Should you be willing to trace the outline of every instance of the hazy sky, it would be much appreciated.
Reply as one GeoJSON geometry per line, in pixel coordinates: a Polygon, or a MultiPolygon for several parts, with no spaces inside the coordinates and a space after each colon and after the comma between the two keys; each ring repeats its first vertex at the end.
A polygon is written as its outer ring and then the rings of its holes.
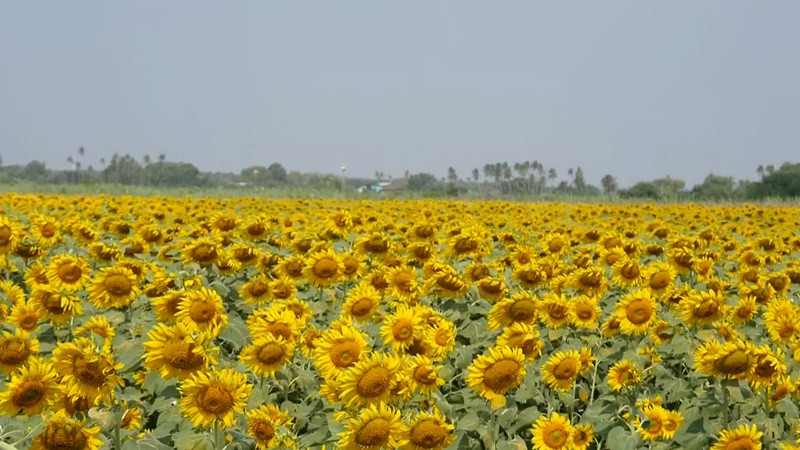
{"type": "Polygon", "coordinates": [[[237,171],[249,165],[281,162],[287,169],[338,173],[343,163],[352,175],[371,176],[377,169],[400,177],[406,170],[444,175],[451,164],[463,178],[487,162],[537,160],[566,176],[567,168],[581,165],[589,182],[597,184],[605,173],[615,174],[622,185],[666,175],[685,179],[691,187],[710,172],[754,179],[757,165],[800,160],[800,11],[799,1],[589,1],[581,2],[373,1],[280,2],[116,1],[0,1],[0,151],[5,165],[41,159],[51,168],[68,168],[66,158],[80,146],[86,147],[85,166],[117,153],[190,161],[203,170],[237,171]]]}

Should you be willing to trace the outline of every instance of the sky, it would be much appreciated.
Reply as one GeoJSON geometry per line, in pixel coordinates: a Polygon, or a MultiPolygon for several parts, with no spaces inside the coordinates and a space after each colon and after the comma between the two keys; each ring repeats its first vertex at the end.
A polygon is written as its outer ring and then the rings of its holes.
{"type": "Polygon", "coordinates": [[[40,160],[56,170],[70,167],[65,159],[85,147],[84,168],[116,153],[190,162],[205,171],[239,171],[246,166],[280,163],[289,170],[338,174],[343,164],[350,176],[372,176],[377,170],[400,178],[406,170],[445,176],[450,165],[464,178],[487,163],[537,161],[566,178],[568,168],[581,166],[588,182],[596,184],[606,174],[614,174],[621,186],[665,176],[684,179],[690,187],[711,173],[756,179],[756,166],[800,160],[800,2],[793,0],[758,2],[744,0],[532,2],[438,1],[237,2],[172,1],[0,1],[0,154],[4,165],[40,160]]]}

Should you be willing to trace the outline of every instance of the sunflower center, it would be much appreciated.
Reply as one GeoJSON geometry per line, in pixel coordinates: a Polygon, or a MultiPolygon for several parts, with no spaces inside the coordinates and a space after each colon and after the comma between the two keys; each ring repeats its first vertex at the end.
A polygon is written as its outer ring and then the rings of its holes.
{"type": "Polygon", "coordinates": [[[390,435],[390,423],[388,420],[381,418],[376,418],[365,424],[359,429],[355,436],[355,442],[361,446],[368,447],[383,447],[387,442],[390,435]]]}
{"type": "Polygon", "coordinates": [[[372,300],[368,298],[362,298],[354,303],[351,308],[351,313],[357,317],[361,317],[365,315],[371,311],[373,304],[372,300]]]}
{"type": "Polygon", "coordinates": [[[652,289],[659,290],[666,288],[670,283],[672,279],[669,273],[665,271],[659,271],[652,275],[649,281],[649,285],[652,289]]]}
{"type": "Polygon", "coordinates": [[[554,320],[562,320],[566,318],[569,311],[568,306],[560,304],[553,304],[555,305],[550,305],[547,309],[548,316],[554,320]]]}
{"type": "Polygon", "coordinates": [[[285,353],[283,349],[279,344],[273,343],[268,343],[261,348],[258,353],[258,359],[263,363],[269,365],[277,363],[281,360],[285,353]]]}
{"type": "Polygon", "coordinates": [[[287,273],[290,277],[297,278],[301,276],[303,268],[301,260],[292,260],[285,265],[285,269],[287,273]]]}
{"type": "Polygon", "coordinates": [[[192,320],[197,323],[203,323],[208,321],[212,319],[216,314],[216,310],[215,305],[205,302],[193,302],[190,307],[189,311],[189,315],[192,320]]]}
{"type": "Polygon", "coordinates": [[[259,236],[266,232],[266,229],[264,225],[260,223],[255,223],[248,225],[246,229],[249,235],[254,236],[259,236]]]}
{"type": "Polygon", "coordinates": [[[12,403],[17,406],[22,407],[27,407],[36,404],[45,395],[46,387],[41,380],[32,379],[34,380],[25,380],[17,389],[12,396],[12,403]]]}
{"type": "Polygon", "coordinates": [[[640,270],[637,264],[629,263],[628,264],[624,264],[620,271],[620,275],[624,278],[630,280],[637,279],[640,275],[640,270]]]}
{"type": "Polygon", "coordinates": [[[395,339],[400,340],[407,340],[413,336],[413,325],[411,321],[407,319],[402,319],[392,326],[392,333],[395,339]]]}
{"type": "Polygon", "coordinates": [[[764,378],[769,378],[773,376],[776,372],[776,371],[772,364],[767,360],[758,363],[755,368],[754,371],[757,376],[764,378]]]}
{"type": "Polygon", "coordinates": [[[495,295],[503,292],[503,285],[499,282],[498,282],[492,280],[486,283],[482,283],[480,286],[482,291],[486,293],[491,295],[495,295]]]}
{"type": "Polygon", "coordinates": [[[271,423],[267,421],[263,420],[258,420],[251,429],[258,442],[268,442],[272,440],[275,436],[275,430],[271,423]]]}
{"type": "Polygon", "coordinates": [[[193,352],[194,344],[187,344],[178,339],[166,341],[162,351],[165,358],[172,367],[183,370],[192,370],[200,367],[204,361],[201,356],[193,352]]]}
{"type": "Polygon", "coordinates": [[[42,236],[46,238],[50,238],[54,236],[56,232],[56,230],[55,226],[51,223],[46,223],[40,228],[40,232],[42,236]]]}
{"type": "Polygon", "coordinates": [[[259,297],[267,293],[269,288],[267,284],[261,281],[255,281],[250,287],[249,292],[251,296],[255,297],[259,297]]]}
{"type": "Polygon", "coordinates": [[[360,396],[371,399],[379,396],[385,392],[390,386],[390,372],[386,369],[382,367],[372,367],[365,372],[358,381],[356,388],[357,391],[360,396]]]}
{"type": "Polygon", "coordinates": [[[408,272],[399,272],[394,279],[394,283],[398,290],[402,292],[410,292],[414,289],[412,289],[412,283],[413,279],[412,275],[408,272]]]}
{"type": "Polygon", "coordinates": [[[516,301],[510,308],[510,316],[516,321],[525,321],[530,319],[534,317],[536,313],[536,306],[534,302],[528,299],[516,301]]]}
{"type": "Polygon", "coordinates": [[[593,272],[581,275],[579,279],[580,285],[591,288],[599,287],[601,283],[601,276],[598,274],[593,272]]]}
{"type": "Polygon", "coordinates": [[[576,309],[576,314],[578,318],[585,321],[594,318],[594,312],[593,308],[589,305],[579,305],[576,309]]]}
{"type": "Polygon", "coordinates": [[[743,436],[729,442],[727,444],[725,447],[726,450],[753,450],[760,447],[757,447],[749,436],[743,436]]]}
{"type": "Polygon", "coordinates": [[[217,252],[215,247],[209,244],[203,243],[198,245],[192,250],[191,254],[194,261],[205,263],[214,261],[217,257],[217,252]]]}
{"type": "Polygon", "coordinates": [[[61,297],[58,295],[53,293],[45,292],[41,300],[47,310],[52,314],[59,315],[64,313],[65,311],[61,304],[61,297]]]}
{"type": "Polygon", "coordinates": [[[222,414],[228,411],[233,406],[234,400],[232,394],[226,389],[221,386],[215,385],[211,385],[204,389],[199,396],[199,405],[205,410],[214,414],[222,414]]]}
{"type": "Polygon", "coordinates": [[[450,337],[448,332],[444,329],[440,329],[436,331],[434,339],[437,344],[444,347],[445,346],[449,345],[450,341],[450,337]]]}
{"type": "Polygon", "coordinates": [[[647,431],[652,435],[654,435],[660,433],[663,427],[662,423],[660,420],[654,419],[650,419],[650,422],[647,431]]]}
{"type": "Polygon", "coordinates": [[[0,228],[0,245],[6,245],[10,242],[12,234],[11,228],[6,225],[5,225],[1,227],[0,228]]]}
{"type": "Polygon", "coordinates": [[[503,391],[510,387],[516,379],[519,372],[520,366],[516,361],[505,359],[496,362],[484,372],[484,384],[494,391],[503,391]]]}
{"type": "Polygon", "coordinates": [[[525,339],[520,345],[519,343],[519,347],[522,351],[525,356],[531,356],[539,352],[539,347],[538,343],[536,339],[525,339]]]}
{"type": "Polygon", "coordinates": [[[636,325],[640,325],[649,321],[652,316],[653,310],[651,303],[647,300],[643,299],[637,299],[628,304],[626,308],[626,316],[629,321],[636,325]]]}
{"type": "Polygon", "coordinates": [[[27,360],[30,354],[30,350],[24,342],[15,342],[6,342],[0,349],[0,361],[7,365],[18,365],[27,360]]]}
{"type": "Polygon", "coordinates": [[[73,363],[73,370],[77,377],[82,383],[98,387],[103,385],[106,380],[106,376],[103,369],[105,369],[99,360],[88,362],[83,357],[77,357],[73,363]]]}
{"type": "Polygon", "coordinates": [[[544,443],[551,448],[559,448],[564,447],[567,443],[569,437],[569,433],[563,427],[559,426],[554,426],[549,429],[545,430],[542,435],[544,443]]]}
{"type": "Polygon", "coordinates": [[[331,360],[335,366],[342,368],[350,366],[354,364],[360,355],[360,347],[355,341],[344,341],[333,345],[330,352],[331,360]]]}
{"type": "Polygon", "coordinates": [[[359,261],[353,258],[346,258],[343,262],[344,268],[343,273],[346,275],[351,275],[357,272],[359,265],[359,261]]]}
{"type": "Polygon", "coordinates": [[[113,274],[107,277],[106,277],[103,283],[105,290],[115,296],[124,296],[129,294],[133,288],[129,278],[121,274],[113,274]]]}
{"type": "Polygon", "coordinates": [[[577,375],[578,369],[578,362],[572,359],[565,359],[558,364],[553,370],[553,375],[556,379],[561,380],[566,380],[571,379],[577,375]]]}
{"type": "Polygon", "coordinates": [[[424,385],[428,385],[436,383],[437,378],[436,374],[432,367],[425,365],[423,365],[416,368],[413,375],[414,379],[420,383],[424,385]]]}
{"type": "Polygon", "coordinates": [[[434,448],[441,444],[446,439],[447,435],[446,430],[441,427],[435,420],[429,419],[425,419],[413,426],[410,432],[410,442],[417,446],[424,448],[434,448]]]}
{"type": "Polygon", "coordinates": [[[67,283],[74,283],[81,279],[82,271],[80,267],[76,264],[72,262],[68,262],[63,264],[58,267],[57,272],[59,279],[67,283]]]}
{"type": "Polygon", "coordinates": [[[735,375],[746,371],[749,365],[750,359],[748,353],[745,351],[737,349],[714,362],[714,366],[721,373],[729,375],[735,375]]]}
{"type": "Polygon", "coordinates": [[[32,312],[28,312],[21,316],[18,321],[19,327],[27,331],[28,331],[34,328],[38,322],[38,316],[32,312]]]}
{"type": "Polygon", "coordinates": [[[86,444],[86,438],[81,431],[82,427],[76,426],[72,424],[56,423],[51,422],[46,426],[45,430],[42,434],[42,443],[45,448],[49,450],[79,450],[85,448],[86,444]]]}
{"type": "Polygon", "coordinates": [[[330,278],[336,275],[338,271],[338,264],[333,258],[329,257],[323,257],[313,265],[312,270],[313,274],[318,277],[325,279],[330,278]]]}
{"type": "Polygon", "coordinates": [[[695,317],[700,318],[705,318],[710,317],[716,314],[719,309],[719,305],[715,302],[710,300],[706,300],[699,305],[693,312],[695,317]]]}

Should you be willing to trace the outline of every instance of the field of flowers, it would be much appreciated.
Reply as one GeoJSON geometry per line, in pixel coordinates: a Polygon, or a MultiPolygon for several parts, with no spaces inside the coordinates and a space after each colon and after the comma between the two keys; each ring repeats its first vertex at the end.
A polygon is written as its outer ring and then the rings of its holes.
{"type": "Polygon", "coordinates": [[[755,206],[520,204],[499,202],[274,200],[18,195],[0,195],[0,449],[248,449],[252,448],[435,449],[796,449],[800,392],[800,208],[755,206]]]}

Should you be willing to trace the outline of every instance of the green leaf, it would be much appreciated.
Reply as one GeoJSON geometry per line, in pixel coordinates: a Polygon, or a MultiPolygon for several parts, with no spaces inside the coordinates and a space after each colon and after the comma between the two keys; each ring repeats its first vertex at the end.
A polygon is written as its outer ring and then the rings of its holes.
{"type": "Polygon", "coordinates": [[[609,450],[634,450],[637,448],[639,441],[639,436],[631,431],[620,426],[617,426],[610,431],[606,440],[606,445],[609,450]]]}

